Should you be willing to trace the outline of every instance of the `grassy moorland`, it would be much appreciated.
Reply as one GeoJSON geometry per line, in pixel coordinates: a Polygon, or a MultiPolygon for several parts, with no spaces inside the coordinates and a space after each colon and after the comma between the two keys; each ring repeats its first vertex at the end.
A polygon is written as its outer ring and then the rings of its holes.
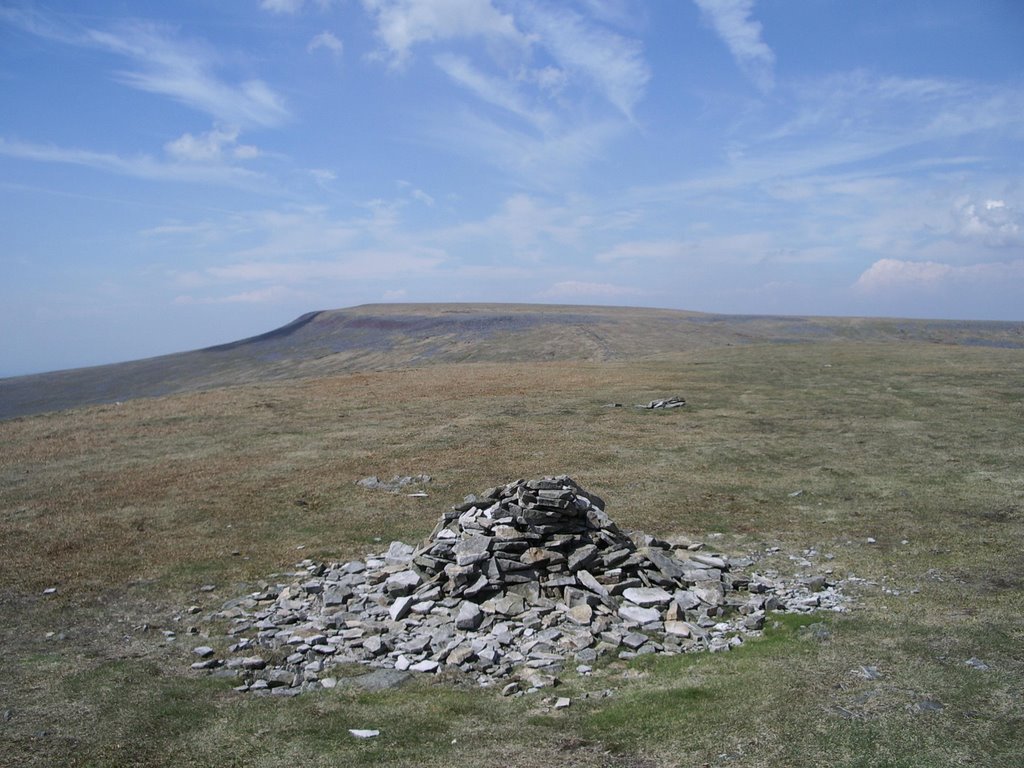
{"type": "Polygon", "coordinates": [[[1024,350],[891,341],[709,346],[640,360],[457,363],[263,383],[0,421],[0,764],[26,766],[334,766],[341,765],[620,766],[1016,766],[1024,753],[1024,350]],[[730,653],[604,663],[589,678],[566,674],[560,694],[574,699],[568,710],[550,710],[541,694],[513,699],[454,680],[419,679],[395,690],[370,693],[341,688],[289,699],[247,697],[189,670],[191,647],[220,637],[203,615],[305,557],[334,560],[380,550],[390,539],[419,540],[448,505],[501,480],[565,472],[604,498],[620,526],[704,539],[715,550],[740,553],[782,548],[767,564],[791,574],[802,570],[789,556],[816,550],[813,565],[850,578],[855,607],[844,615],[776,618],[765,638],[730,653]],[[427,500],[370,491],[354,484],[361,476],[422,473],[434,476],[427,500]],[[652,413],[627,406],[674,393],[687,397],[686,409],[652,413]],[[378,728],[379,739],[355,741],[348,728],[378,728]]]}

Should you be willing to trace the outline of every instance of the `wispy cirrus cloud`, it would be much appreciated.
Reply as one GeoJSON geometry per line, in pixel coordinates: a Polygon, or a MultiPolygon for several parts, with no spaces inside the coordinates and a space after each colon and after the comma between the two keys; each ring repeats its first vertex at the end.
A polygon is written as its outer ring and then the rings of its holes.
{"type": "MultiPolygon", "coordinates": [[[[303,10],[306,5],[306,0],[260,0],[260,7],[264,10],[272,13],[286,15],[293,15],[303,10]]],[[[313,4],[317,5],[321,10],[325,10],[333,4],[335,0],[313,0],[313,4]]]]}
{"type": "Polygon", "coordinates": [[[53,145],[10,140],[0,137],[0,154],[21,159],[80,166],[115,174],[152,180],[226,185],[245,188],[252,188],[263,179],[257,172],[231,165],[203,163],[198,156],[186,157],[189,152],[199,152],[198,148],[186,149],[182,146],[180,158],[188,162],[169,162],[144,154],[128,156],[75,148],[66,148],[53,145]]]}
{"type": "Polygon", "coordinates": [[[173,299],[173,304],[184,305],[252,304],[274,304],[303,298],[303,294],[284,285],[274,285],[272,286],[223,295],[196,296],[188,294],[179,295],[173,299]]]}
{"type": "Polygon", "coordinates": [[[229,124],[248,126],[278,126],[290,119],[290,113],[282,96],[260,79],[249,79],[236,83],[231,83],[213,74],[216,55],[203,44],[176,39],[164,28],[142,23],[128,23],[113,31],[91,30],[87,32],[86,41],[129,59],[137,65],[136,69],[118,71],[117,77],[125,84],[140,90],[167,96],[229,124]]]}
{"type": "Polygon", "coordinates": [[[408,64],[416,47],[432,48],[431,60],[466,97],[459,109],[438,113],[428,125],[428,138],[452,150],[482,160],[507,173],[544,184],[567,178],[604,154],[609,142],[620,136],[632,120],[637,103],[644,97],[650,73],[640,41],[615,31],[597,19],[619,10],[598,2],[587,16],[569,7],[525,1],[497,7],[489,0],[363,0],[364,7],[375,23],[384,56],[396,69],[408,64]],[[524,123],[507,120],[510,114],[524,123]]]}
{"type": "Polygon", "coordinates": [[[598,262],[607,263],[622,261],[675,259],[683,256],[692,249],[692,245],[682,241],[672,240],[640,240],[622,242],[597,254],[594,259],[598,262]]]}
{"type": "Polygon", "coordinates": [[[560,301],[593,300],[601,301],[614,300],[620,300],[627,297],[635,297],[644,295],[644,291],[633,286],[604,282],[598,282],[571,280],[556,282],[536,294],[536,298],[546,300],[560,301]]]}
{"type": "Polygon", "coordinates": [[[467,57],[444,53],[434,56],[434,63],[456,83],[465,88],[482,101],[486,102],[509,112],[540,128],[552,125],[553,117],[549,112],[538,109],[530,104],[514,82],[488,74],[476,68],[467,57]]]}
{"type": "Polygon", "coordinates": [[[101,49],[129,61],[135,66],[115,72],[116,79],[132,88],[169,97],[192,108],[210,115],[219,122],[232,125],[274,127],[289,121],[292,116],[283,96],[258,77],[232,81],[217,74],[218,65],[222,64],[220,55],[210,46],[198,41],[181,39],[171,27],[136,21],[126,21],[104,29],[83,27],[67,22],[60,16],[33,10],[15,9],[0,9],[0,18],[36,36],[75,47],[101,49]]]}
{"type": "Polygon", "coordinates": [[[526,6],[525,21],[536,44],[546,50],[562,69],[586,80],[623,114],[632,120],[634,108],[643,96],[650,77],[650,70],[644,59],[642,45],[637,41],[595,24],[582,15],[564,6],[532,3],[526,6]]]}
{"type": "Polygon", "coordinates": [[[524,46],[527,40],[517,28],[512,15],[497,10],[489,0],[362,0],[363,7],[376,21],[376,34],[393,66],[401,67],[409,60],[413,46],[423,43],[479,38],[509,42],[524,46]]]}
{"type": "Polygon", "coordinates": [[[768,91],[774,87],[774,68],[775,56],[770,47],[762,40],[762,25],[751,18],[755,0],[694,0],[706,19],[725,43],[740,67],[761,90],[768,91]]]}

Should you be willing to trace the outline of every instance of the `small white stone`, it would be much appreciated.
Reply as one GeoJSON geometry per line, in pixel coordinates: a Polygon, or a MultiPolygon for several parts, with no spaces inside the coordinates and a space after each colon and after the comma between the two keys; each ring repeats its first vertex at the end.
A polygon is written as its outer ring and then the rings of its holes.
{"type": "Polygon", "coordinates": [[[353,736],[360,739],[368,739],[377,737],[381,734],[379,730],[363,729],[349,729],[349,733],[353,736]]]}

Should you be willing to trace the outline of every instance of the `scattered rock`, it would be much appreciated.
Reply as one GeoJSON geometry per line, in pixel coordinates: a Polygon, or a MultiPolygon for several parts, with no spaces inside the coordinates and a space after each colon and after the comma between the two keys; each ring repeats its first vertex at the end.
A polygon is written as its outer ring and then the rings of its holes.
{"type": "Polygon", "coordinates": [[[973,657],[965,661],[966,665],[980,671],[986,671],[990,669],[989,665],[983,661],[975,657],[973,657]]]}
{"type": "Polygon", "coordinates": [[[380,480],[378,476],[371,476],[360,479],[357,484],[368,489],[397,493],[410,486],[430,483],[432,478],[428,475],[424,474],[419,474],[414,476],[402,476],[396,475],[391,480],[385,481],[380,480]]]}
{"type": "MultiPolygon", "coordinates": [[[[755,560],[702,552],[700,541],[675,549],[654,536],[620,530],[604,511],[604,502],[567,476],[515,481],[470,496],[442,515],[430,536],[417,547],[394,541],[383,554],[348,563],[299,562],[292,583],[277,584],[229,601],[212,619],[229,621],[230,653],[260,648],[261,654],[230,659],[227,668],[244,679],[237,689],[268,696],[358,683],[359,677],[339,680],[334,665],[360,663],[373,667],[381,685],[399,684],[413,672],[432,674],[446,669],[467,675],[482,685],[501,684],[504,696],[553,687],[566,664],[588,666],[606,653],[628,658],[641,654],[730,649],[761,629],[766,611],[843,610],[843,595],[824,579],[785,580],[776,573],[747,572],[755,560]]],[[[210,652],[194,668],[213,669],[223,663],[210,652]]]]}
{"type": "Polygon", "coordinates": [[[668,398],[653,400],[646,405],[642,404],[635,407],[645,409],[671,409],[685,406],[685,399],[678,396],[673,396],[668,398]]]}
{"type": "Polygon", "coordinates": [[[361,739],[377,738],[380,734],[380,730],[362,729],[349,729],[349,733],[356,738],[361,739]]]}
{"type": "Polygon", "coordinates": [[[858,675],[863,679],[872,681],[881,679],[883,676],[877,666],[861,666],[858,671],[858,675]]]}

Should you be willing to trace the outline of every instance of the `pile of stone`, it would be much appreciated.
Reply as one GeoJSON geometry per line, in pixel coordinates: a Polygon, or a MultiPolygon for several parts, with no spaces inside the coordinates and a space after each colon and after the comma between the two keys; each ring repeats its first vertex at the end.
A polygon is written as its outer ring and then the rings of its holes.
{"type": "Polygon", "coordinates": [[[637,408],[646,409],[671,409],[685,406],[685,399],[678,396],[674,396],[667,398],[653,400],[646,404],[637,405],[637,408]]]}
{"type": "Polygon", "coordinates": [[[424,673],[452,671],[471,676],[481,685],[503,684],[507,694],[552,686],[567,663],[584,671],[604,653],[627,659],[643,654],[729,649],[763,628],[767,611],[842,610],[842,595],[820,576],[801,584],[751,572],[752,559],[705,554],[698,543],[676,547],[647,534],[621,531],[605,513],[602,500],[565,476],[509,483],[470,497],[444,514],[427,540],[417,547],[395,542],[380,556],[335,565],[304,561],[292,584],[272,586],[230,602],[214,617],[231,621],[226,659],[210,652],[193,666],[239,677],[238,690],[288,694],[337,684],[336,664],[358,662],[377,667],[424,673]]]}
{"type": "Polygon", "coordinates": [[[386,481],[382,480],[377,476],[368,476],[357,481],[357,485],[368,489],[385,491],[395,493],[405,490],[411,486],[425,485],[431,481],[431,476],[423,474],[419,474],[412,476],[404,476],[396,475],[390,480],[386,481]]]}

